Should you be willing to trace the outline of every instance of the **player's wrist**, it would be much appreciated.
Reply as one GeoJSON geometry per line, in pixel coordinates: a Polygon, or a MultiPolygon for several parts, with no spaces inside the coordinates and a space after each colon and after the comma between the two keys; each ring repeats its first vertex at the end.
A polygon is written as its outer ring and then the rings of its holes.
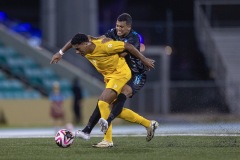
{"type": "Polygon", "coordinates": [[[59,53],[59,54],[63,56],[64,54],[64,53],[60,48],[59,53]]]}

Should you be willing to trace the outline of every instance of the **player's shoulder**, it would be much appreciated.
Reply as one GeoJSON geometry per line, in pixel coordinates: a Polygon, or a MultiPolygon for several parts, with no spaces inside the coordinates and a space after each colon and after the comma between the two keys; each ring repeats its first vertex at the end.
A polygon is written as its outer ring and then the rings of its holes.
{"type": "Polygon", "coordinates": [[[131,30],[129,36],[133,37],[137,37],[135,38],[139,37],[139,36],[138,32],[134,31],[135,30],[131,30]]]}
{"type": "Polygon", "coordinates": [[[114,28],[112,28],[108,30],[105,34],[115,34],[116,33],[116,29],[114,28]]]}
{"type": "Polygon", "coordinates": [[[138,32],[134,31],[136,30],[131,29],[130,32],[130,34],[134,36],[138,36],[138,32]]]}

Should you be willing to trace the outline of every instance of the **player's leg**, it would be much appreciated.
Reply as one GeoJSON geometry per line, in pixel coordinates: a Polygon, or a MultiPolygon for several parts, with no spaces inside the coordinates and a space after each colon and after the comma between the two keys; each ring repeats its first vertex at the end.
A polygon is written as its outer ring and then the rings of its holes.
{"type": "Polygon", "coordinates": [[[101,118],[107,119],[110,113],[109,105],[117,98],[118,90],[117,92],[114,88],[113,90],[114,86],[114,85],[118,86],[119,90],[121,90],[123,85],[121,86],[122,85],[117,85],[116,80],[110,80],[107,84],[106,88],[105,89],[102,93],[100,97],[99,96],[98,106],[101,116],[101,118]]]}
{"type": "MultiPolygon", "coordinates": [[[[126,77],[122,77],[118,75],[114,75],[110,77],[110,78],[106,80],[107,84],[106,83],[106,88],[101,95],[99,99],[98,106],[101,114],[101,118],[99,121],[100,123],[101,129],[104,133],[105,133],[108,127],[108,123],[101,123],[102,122],[101,119],[103,120],[104,122],[110,115],[109,108],[109,104],[113,103],[114,101],[120,93],[125,85],[131,77],[130,71],[128,67],[129,74],[127,71],[126,77]]],[[[124,101],[123,102],[121,105],[122,107],[126,99],[126,97],[122,99],[120,99],[124,101]]],[[[112,116],[114,116],[113,113],[112,116]]],[[[118,110],[117,112],[119,112],[118,110]]],[[[121,95],[120,96],[121,98],[121,95]]],[[[110,126],[110,123],[109,124],[110,126]]]]}
{"type": "Polygon", "coordinates": [[[111,78],[108,82],[105,90],[99,99],[100,99],[98,103],[99,108],[101,115],[101,117],[99,121],[101,128],[101,130],[105,133],[103,141],[92,146],[95,147],[104,148],[113,146],[112,137],[112,124],[108,125],[108,123],[101,123],[101,119],[105,120],[109,117],[110,113],[109,104],[114,101],[117,97],[117,96],[121,91],[123,87],[131,77],[130,71],[128,67],[129,74],[125,77],[119,76],[122,78],[117,77],[115,78],[111,78]],[[114,94],[115,92],[115,98],[114,98],[113,92],[114,94]],[[107,103],[108,101],[109,103],[107,103]]]}
{"type": "Polygon", "coordinates": [[[89,140],[90,138],[90,134],[92,130],[95,126],[101,117],[100,112],[98,106],[99,105],[97,105],[89,119],[87,126],[84,126],[86,127],[82,130],[77,130],[75,134],[75,137],[81,138],[85,140],[89,140]]]}
{"type": "MultiPolygon", "coordinates": [[[[106,118],[108,117],[110,113],[109,104],[108,102],[112,101],[112,99],[114,100],[117,94],[116,92],[111,89],[107,88],[103,91],[103,92],[99,99],[99,100],[96,107],[89,120],[88,124],[82,131],[80,130],[76,131],[75,136],[86,140],[90,139],[90,134],[92,130],[98,121],[101,116],[104,118],[106,118]]],[[[106,140],[112,141],[112,138],[110,137],[106,140]]],[[[108,127],[107,125],[106,128],[108,127]]]]}
{"type": "MultiPolygon", "coordinates": [[[[111,121],[117,117],[122,111],[123,106],[126,100],[127,96],[129,97],[132,96],[132,88],[128,85],[124,85],[121,92],[118,96],[116,100],[113,104],[113,106],[111,110],[111,112],[107,120],[106,120],[102,118],[99,120],[100,124],[100,125],[105,126],[109,125],[109,127],[106,132],[104,136],[104,140],[101,142],[95,145],[92,146],[97,147],[101,147],[105,145],[107,139],[110,140],[108,139],[112,138],[112,128],[111,121]]],[[[130,83],[133,84],[135,78],[133,78],[129,81],[133,81],[130,83]]],[[[143,85],[140,87],[139,87],[140,89],[143,85]]],[[[127,120],[129,119],[127,118],[126,118],[127,120]]]]}
{"type": "MultiPolygon", "coordinates": [[[[149,141],[153,138],[155,130],[158,126],[158,123],[155,121],[151,121],[143,117],[131,110],[126,108],[123,108],[121,113],[120,113],[118,117],[130,122],[135,123],[142,125],[147,128],[148,134],[146,140],[149,141]]],[[[107,147],[112,147],[113,145],[112,140],[111,142],[112,136],[112,125],[111,123],[107,130],[104,136],[104,137],[103,141],[95,145],[92,146],[95,147],[100,147],[98,148],[104,147],[105,149],[106,145],[109,145],[109,141],[112,145],[107,147]]]]}
{"type": "Polygon", "coordinates": [[[134,74],[130,80],[128,82],[122,89],[121,93],[118,96],[117,100],[114,102],[113,107],[109,116],[107,120],[108,124],[110,124],[121,112],[123,108],[125,102],[127,98],[130,98],[135,94],[143,87],[146,82],[146,74],[134,74]]]}
{"type": "MultiPolygon", "coordinates": [[[[87,126],[82,130],[77,130],[75,134],[75,136],[83,139],[86,140],[90,139],[90,134],[92,130],[101,117],[100,111],[98,107],[98,103],[88,122],[87,126]]],[[[114,102],[121,103],[119,102],[124,101],[125,103],[126,97],[125,100],[122,100],[121,95],[120,93],[119,95],[116,101],[114,102]],[[119,97],[120,99],[119,101],[118,99],[119,97]]],[[[122,109],[122,107],[120,111],[116,111],[116,109],[113,111],[114,115],[117,115],[113,117],[115,118],[121,111],[122,109]]],[[[111,132],[109,131],[110,134],[106,134],[105,139],[106,139],[110,140],[112,136],[111,137],[111,132]]],[[[107,87],[111,88],[115,81],[109,81],[108,85],[107,87]]],[[[122,86],[125,82],[122,82],[122,84],[118,84],[118,86],[122,86]]],[[[109,111],[104,111],[107,112],[109,111]]],[[[119,93],[119,90],[118,91],[119,93]]],[[[123,107],[123,104],[122,105],[123,107]]],[[[112,111],[111,112],[112,114],[112,111]]]]}
{"type": "MultiPolygon", "coordinates": [[[[120,108],[122,111],[119,115],[118,117],[130,122],[139,124],[144,126],[147,130],[147,135],[146,140],[149,141],[154,137],[155,130],[158,126],[158,122],[157,122],[153,120],[151,121],[143,117],[131,110],[126,108],[122,109],[125,101],[127,100],[125,99],[120,101],[123,101],[119,103],[118,100],[114,103],[114,106],[112,110],[112,111],[117,108],[114,107],[117,107],[119,112],[120,108]]],[[[121,93],[125,93],[123,94],[128,96],[126,97],[131,97],[134,95],[143,87],[146,82],[146,74],[134,74],[136,75],[132,75],[132,77],[130,81],[124,86],[121,93]]],[[[111,113],[108,119],[107,118],[107,123],[110,124],[112,120],[116,117],[117,114],[111,117],[111,113]]]]}
{"type": "Polygon", "coordinates": [[[159,125],[157,121],[153,120],[149,120],[140,115],[129,109],[125,108],[124,107],[121,113],[120,113],[118,117],[125,120],[130,122],[139,124],[145,127],[147,131],[147,135],[146,140],[149,141],[154,137],[155,130],[156,130],[159,125]]]}
{"type": "MultiPolygon", "coordinates": [[[[127,98],[131,97],[141,89],[144,85],[146,81],[146,75],[144,74],[134,74],[127,84],[123,87],[121,92],[118,96],[117,100],[114,102],[113,107],[109,116],[107,120],[106,120],[102,118],[99,121],[102,126],[106,126],[110,124],[111,124],[112,120],[113,120],[121,113],[125,102],[127,98]]],[[[131,120],[132,119],[128,120],[131,121],[131,120]]],[[[148,123],[147,127],[149,125],[148,123]]],[[[133,118],[135,118],[134,116],[133,118]]],[[[150,124],[150,121],[149,122],[150,124]]]]}
{"type": "MultiPolygon", "coordinates": [[[[109,123],[107,124],[111,124],[111,122],[121,113],[125,102],[127,98],[127,97],[124,93],[120,93],[117,98],[115,102],[114,101],[113,106],[112,108],[109,116],[106,121],[109,123]]],[[[126,88],[126,86],[123,87],[126,88]]],[[[129,85],[128,87],[130,88],[129,85]]]]}
{"type": "Polygon", "coordinates": [[[91,117],[90,117],[87,125],[82,131],[86,133],[90,134],[92,130],[97,123],[100,117],[101,117],[100,112],[98,106],[99,105],[97,105],[92,114],[91,117]]]}

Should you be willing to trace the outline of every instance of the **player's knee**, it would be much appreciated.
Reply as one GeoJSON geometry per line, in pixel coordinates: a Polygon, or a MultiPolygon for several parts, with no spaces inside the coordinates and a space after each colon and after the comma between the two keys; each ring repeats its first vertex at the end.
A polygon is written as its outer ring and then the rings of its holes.
{"type": "Polygon", "coordinates": [[[117,94],[114,90],[110,89],[105,89],[99,98],[99,100],[109,103],[109,104],[113,102],[115,98],[116,99],[117,98],[117,94]]]}
{"type": "Polygon", "coordinates": [[[128,98],[132,96],[132,88],[129,86],[124,86],[121,92],[123,94],[127,97],[128,97],[128,98]]]}

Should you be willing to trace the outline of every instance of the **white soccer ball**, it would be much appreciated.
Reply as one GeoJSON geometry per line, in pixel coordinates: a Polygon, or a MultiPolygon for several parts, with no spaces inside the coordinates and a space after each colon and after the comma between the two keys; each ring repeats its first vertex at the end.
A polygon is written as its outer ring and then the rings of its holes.
{"type": "Polygon", "coordinates": [[[63,148],[67,148],[67,147],[71,146],[74,140],[74,136],[72,132],[66,129],[62,129],[58,131],[55,136],[55,141],[58,146],[63,148]]]}

